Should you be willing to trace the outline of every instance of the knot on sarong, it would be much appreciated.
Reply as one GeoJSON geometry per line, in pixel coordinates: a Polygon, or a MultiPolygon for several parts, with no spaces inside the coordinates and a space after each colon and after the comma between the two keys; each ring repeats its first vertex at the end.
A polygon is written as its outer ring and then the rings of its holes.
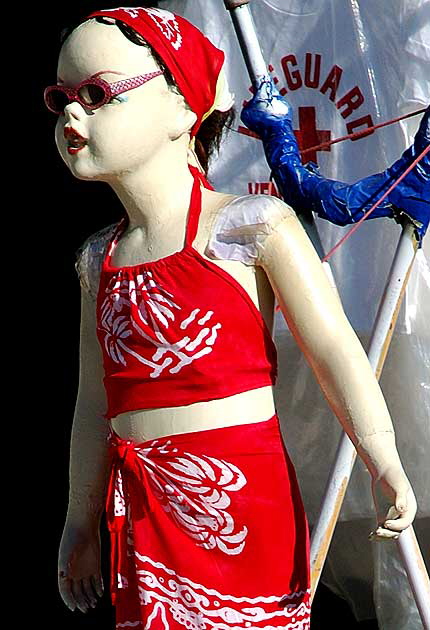
{"type": "Polygon", "coordinates": [[[155,510],[145,468],[141,464],[136,453],[141,449],[130,441],[123,440],[115,434],[111,434],[109,441],[111,460],[111,468],[106,503],[107,524],[110,531],[121,531],[127,526],[130,518],[136,521],[144,519],[148,512],[155,510]],[[132,505],[132,515],[129,510],[132,505]]]}

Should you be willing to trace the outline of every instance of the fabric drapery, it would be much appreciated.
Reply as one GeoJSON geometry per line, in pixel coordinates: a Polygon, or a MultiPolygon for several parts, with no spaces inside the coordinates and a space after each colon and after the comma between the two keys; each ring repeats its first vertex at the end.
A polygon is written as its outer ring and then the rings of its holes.
{"type": "Polygon", "coordinates": [[[124,440],[112,432],[109,441],[113,464],[107,501],[107,517],[111,538],[112,599],[116,607],[117,627],[165,628],[181,630],[263,628],[267,630],[308,630],[310,616],[308,537],[306,519],[294,471],[282,441],[277,415],[266,421],[167,436],[139,444],[124,440]]]}

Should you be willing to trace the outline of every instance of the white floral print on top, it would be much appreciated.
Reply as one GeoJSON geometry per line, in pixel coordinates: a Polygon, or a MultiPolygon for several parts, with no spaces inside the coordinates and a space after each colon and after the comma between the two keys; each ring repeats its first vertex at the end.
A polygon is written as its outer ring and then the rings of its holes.
{"type": "Polygon", "coordinates": [[[212,352],[221,324],[213,321],[214,312],[210,309],[203,313],[197,308],[184,316],[179,312],[183,309],[173,300],[174,296],[154,281],[152,271],[143,271],[133,279],[123,277],[121,273],[113,276],[105,290],[106,296],[101,306],[101,319],[99,330],[103,335],[105,349],[114,362],[127,365],[126,353],[151,368],[150,377],[157,378],[168,366],[170,373],[177,373],[185,366],[212,352]],[[154,347],[153,355],[146,357],[127,346],[127,339],[132,333],[135,329],[142,337],[154,347]],[[192,323],[194,328],[193,336],[184,332],[183,336],[176,339],[168,338],[167,333],[171,323],[176,322],[179,314],[183,318],[178,322],[180,330],[186,331],[192,323]],[[138,320],[129,316],[133,304],[136,308],[138,320]]]}

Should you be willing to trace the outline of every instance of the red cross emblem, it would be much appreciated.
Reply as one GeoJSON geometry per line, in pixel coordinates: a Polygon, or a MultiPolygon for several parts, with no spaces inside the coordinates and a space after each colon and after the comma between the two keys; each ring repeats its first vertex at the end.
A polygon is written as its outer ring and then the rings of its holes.
{"type": "MultiPolygon", "coordinates": [[[[317,129],[316,118],[316,108],[312,106],[304,106],[298,108],[299,128],[294,130],[300,151],[304,151],[312,147],[331,140],[331,130],[321,130],[317,129]]],[[[304,163],[312,161],[318,164],[318,157],[317,153],[320,151],[330,151],[331,147],[327,146],[306,153],[303,159],[304,163]]],[[[238,131],[243,134],[258,138],[258,135],[243,126],[239,126],[238,131]]]]}
{"type": "MultiPolygon", "coordinates": [[[[331,130],[318,130],[316,123],[316,112],[315,107],[298,107],[299,125],[299,129],[295,130],[294,131],[300,151],[304,151],[312,147],[331,140],[331,130]]],[[[325,146],[313,151],[307,152],[303,158],[304,163],[311,161],[318,163],[318,159],[317,152],[322,151],[331,151],[331,146],[325,146]]]]}

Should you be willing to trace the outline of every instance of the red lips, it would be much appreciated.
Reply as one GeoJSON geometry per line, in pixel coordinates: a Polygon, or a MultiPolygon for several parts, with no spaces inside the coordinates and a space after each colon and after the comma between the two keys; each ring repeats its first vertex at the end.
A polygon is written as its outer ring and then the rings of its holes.
{"type": "Polygon", "coordinates": [[[67,141],[67,150],[69,154],[75,154],[79,151],[83,149],[87,144],[87,139],[82,136],[72,127],[69,126],[64,128],[64,136],[67,141]]]}

